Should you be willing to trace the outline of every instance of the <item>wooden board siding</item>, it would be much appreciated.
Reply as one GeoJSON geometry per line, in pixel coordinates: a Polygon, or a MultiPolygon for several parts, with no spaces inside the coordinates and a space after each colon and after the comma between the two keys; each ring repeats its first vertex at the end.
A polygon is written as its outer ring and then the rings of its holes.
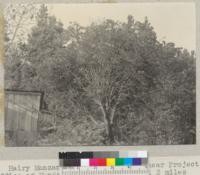
{"type": "Polygon", "coordinates": [[[15,141],[17,146],[21,146],[19,145],[20,143],[23,147],[25,143],[29,145],[30,145],[30,139],[32,143],[33,135],[37,134],[37,126],[39,113],[40,111],[41,93],[37,92],[33,92],[13,91],[6,91],[5,100],[5,131],[9,133],[13,133],[11,135],[15,134],[15,141]],[[23,138],[26,134],[27,138],[23,138]]]}

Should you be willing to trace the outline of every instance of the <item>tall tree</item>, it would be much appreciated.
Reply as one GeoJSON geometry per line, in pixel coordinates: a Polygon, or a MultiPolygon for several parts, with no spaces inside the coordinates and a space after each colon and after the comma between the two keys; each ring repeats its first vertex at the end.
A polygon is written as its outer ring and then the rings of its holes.
{"type": "Polygon", "coordinates": [[[75,96],[76,103],[81,103],[81,105],[91,116],[105,127],[109,144],[115,144],[116,140],[115,132],[117,123],[117,118],[123,117],[122,111],[124,107],[127,110],[136,110],[136,105],[141,105],[149,111],[149,113],[153,111],[148,106],[149,100],[146,93],[151,90],[154,85],[152,80],[156,77],[155,63],[153,63],[154,56],[149,56],[149,54],[143,55],[142,48],[150,46],[156,48],[156,37],[147,20],[143,23],[138,23],[134,24],[132,17],[130,16],[127,23],[122,24],[108,19],[101,24],[93,24],[85,29],[83,33],[79,35],[79,39],[75,40],[78,54],[76,56],[79,61],[78,69],[72,73],[76,84],[77,96],[75,96]],[[96,111],[100,112],[97,118],[96,111]],[[145,45],[145,40],[149,42],[145,45]],[[147,32],[149,35],[144,36],[147,32]]]}

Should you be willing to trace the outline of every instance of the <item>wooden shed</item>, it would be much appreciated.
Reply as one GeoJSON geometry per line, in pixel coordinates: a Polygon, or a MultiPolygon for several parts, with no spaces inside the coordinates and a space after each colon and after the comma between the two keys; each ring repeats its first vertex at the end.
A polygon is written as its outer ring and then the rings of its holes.
{"type": "Polygon", "coordinates": [[[37,130],[38,118],[40,110],[41,103],[42,97],[42,92],[36,91],[20,91],[6,90],[5,93],[5,131],[7,136],[6,141],[6,145],[9,146],[33,146],[37,138],[37,130]],[[11,143],[13,144],[8,144],[11,143]]]}

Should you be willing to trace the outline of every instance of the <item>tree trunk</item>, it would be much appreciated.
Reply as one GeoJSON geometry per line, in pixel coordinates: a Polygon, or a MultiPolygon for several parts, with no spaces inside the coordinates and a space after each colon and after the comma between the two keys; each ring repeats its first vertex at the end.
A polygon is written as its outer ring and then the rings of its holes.
{"type": "Polygon", "coordinates": [[[115,108],[108,110],[107,108],[107,111],[100,101],[96,100],[94,101],[99,105],[103,115],[103,119],[106,125],[106,132],[108,139],[109,144],[112,145],[113,145],[115,141],[114,136],[114,128],[113,123],[115,111],[115,108]]]}
{"type": "Polygon", "coordinates": [[[107,111],[106,112],[106,117],[105,117],[107,121],[106,120],[107,127],[107,131],[108,141],[110,145],[113,145],[115,143],[115,139],[114,126],[113,124],[115,112],[115,108],[111,108],[107,111]]]}
{"type": "Polygon", "coordinates": [[[112,145],[113,145],[115,141],[114,138],[114,130],[113,125],[109,120],[107,123],[108,130],[107,128],[108,134],[107,132],[108,136],[109,144],[112,145]]]}

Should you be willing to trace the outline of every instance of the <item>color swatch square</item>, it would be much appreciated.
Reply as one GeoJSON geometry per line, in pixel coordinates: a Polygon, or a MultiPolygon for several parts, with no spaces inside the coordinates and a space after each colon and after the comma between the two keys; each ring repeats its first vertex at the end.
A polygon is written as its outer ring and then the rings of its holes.
{"type": "Polygon", "coordinates": [[[109,166],[115,166],[115,158],[107,158],[106,161],[106,165],[109,166]]]}
{"type": "Polygon", "coordinates": [[[98,159],[90,159],[90,166],[98,166],[98,159]]]}
{"type": "Polygon", "coordinates": [[[128,156],[125,158],[130,158],[137,157],[138,152],[136,151],[128,151],[128,156]]]}
{"type": "Polygon", "coordinates": [[[115,164],[116,162],[116,166],[123,166],[124,164],[124,159],[122,158],[116,158],[115,162],[116,160],[115,164]]]}
{"type": "Polygon", "coordinates": [[[133,159],[131,158],[125,158],[124,161],[124,165],[127,166],[131,166],[133,162],[133,159]]]}
{"type": "Polygon", "coordinates": [[[98,161],[98,166],[106,166],[106,159],[104,158],[99,158],[98,161]]]}
{"type": "Polygon", "coordinates": [[[133,164],[134,166],[138,166],[142,165],[142,161],[141,158],[134,158],[133,160],[133,164]]]}
{"type": "Polygon", "coordinates": [[[147,166],[148,164],[148,158],[141,158],[141,163],[143,166],[147,166]]]}
{"type": "Polygon", "coordinates": [[[90,165],[89,160],[90,159],[81,159],[81,166],[88,167],[90,165]]]}
{"type": "Polygon", "coordinates": [[[82,164],[81,163],[80,159],[64,159],[63,166],[66,167],[78,167],[82,164]]]}
{"type": "Polygon", "coordinates": [[[137,157],[140,158],[147,158],[148,157],[147,152],[148,151],[138,151],[137,153],[137,157]]]}

